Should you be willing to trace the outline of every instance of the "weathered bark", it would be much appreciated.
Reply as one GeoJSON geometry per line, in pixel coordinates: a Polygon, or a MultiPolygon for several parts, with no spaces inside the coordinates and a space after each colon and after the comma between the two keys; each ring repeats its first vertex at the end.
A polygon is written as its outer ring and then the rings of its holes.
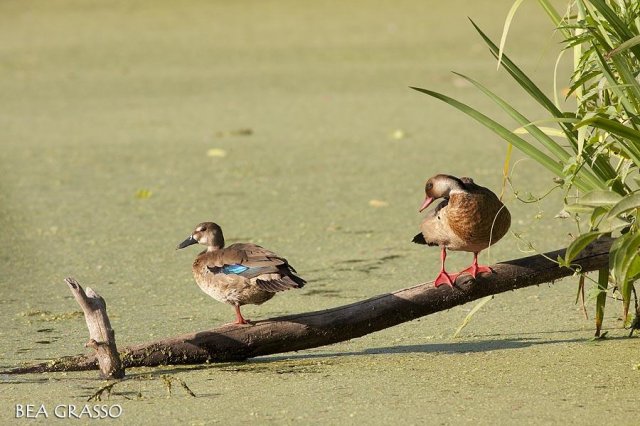
{"type": "Polygon", "coordinates": [[[79,283],[73,278],[69,277],[64,279],[84,313],[85,320],[89,331],[90,339],[85,346],[95,349],[94,357],[97,361],[101,373],[101,377],[107,379],[116,379],[123,378],[125,374],[117,349],[115,339],[115,334],[111,326],[106,309],[106,303],[103,298],[90,288],[87,288],[86,293],[79,283]]]}
{"type": "MultiPolygon", "coordinates": [[[[558,266],[553,260],[565,254],[563,249],[545,254],[503,262],[493,266],[495,273],[482,275],[476,281],[467,276],[461,276],[453,289],[446,286],[435,288],[430,282],[347,305],[320,311],[267,319],[248,326],[226,325],[211,330],[192,333],[125,348],[121,353],[125,367],[150,366],[244,360],[252,357],[307,349],[327,345],[361,336],[490,295],[553,281],[574,274],[574,270],[558,266]]],[[[96,368],[96,355],[60,358],[52,362],[14,369],[2,373],[25,373],[51,371],[76,371],[96,368]]],[[[572,263],[582,271],[586,272],[608,267],[608,253],[613,239],[601,238],[588,246],[572,263]]]]}

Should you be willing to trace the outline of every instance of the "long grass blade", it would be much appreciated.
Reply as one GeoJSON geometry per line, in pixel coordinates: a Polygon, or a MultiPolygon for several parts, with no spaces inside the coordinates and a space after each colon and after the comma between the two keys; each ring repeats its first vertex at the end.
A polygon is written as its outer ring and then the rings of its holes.
{"type": "Polygon", "coordinates": [[[622,87],[618,82],[615,76],[616,72],[611,68],[603,56],[600,52],[596,50],[595,53],[598,59],[598,65],[599,69],[604,77],[605,77],[609,84],[608,88],[612,90],[623,105],[626,111],[634,111],[635,107],[631,103],[631,102],[627,97],[622,87]]]}
{"type": "MultiPolygon", "coordinates": [[[[511,117],[520,124],[561,162],[566,163],[572,156],[561,146],[527,118],[505,101],[476,80],[459,73],[453,72],[455,74],[471,83],[499,106],[511,117]]],[[[583,168],[579,172],[589,184],[592,189],[599,188],[603,189],[606,187],[601,180],[596,177],[589,171],[583,168]]],[[[572,119],[557,119],[558,121],[567,122],[572,119]]]]}
{"type": "MultiPolygon", "coordinates": [[[[560,118],[565,116],[555,105],[535,84],[525,73],[516,66],[506,54],[503,54],[502,59],[503,66],[529,95],[546,109],[554,116],[560,118]]],[[[491,52],[497,57],[499,49],[487,35],[477,26],[473,20],[470,20],[473,26],[483,39],[490,49],[491,52]]],[[[573,130],[567,127],[567,131],[570,132],[573,130]]]]}
{"type": "Polygon", "coordinates": [[[626,50],[630,49],[630,48],[640,44],[640,35],[638,35],[622,43],[618,46],[612,50],[608,52],[604,57],[608,59],[626,50]]]}
{"type": "Polygon", "coordinates": [[[538,0],[538,2],[553,22],[554,26],[562,32],[565,39],[570,37],[571,33],[569,30],[562,26],[563,18],[556,10],[549,0],[538,0]]]}
{"type": "Polygon", "coordinates": [[[640,132],[628,126],[626,126],[617,121],[602,117],[596,116],[582,121],[574,125],[577,128],[588,126],[596,127],[619,136],[623,138],[631,141],[639,147],[640,147],[640,132]]]}
{"type": "Polygon", "coordinates": [[[516,0],[511,7],[508,13],[504,23],[502,35],[500,41],[499,47],[499,51],[497,63],[497,68],[495,69],[500,69],[501,60],[508,32],[513,19],[515,14],[517,10],[524,0],[516,0]]]}
{"type": "Polygon", "coordinates": [[[460,73],[455,72],[453,73],[470,82],[498,105],[510,116],[525,128],[531,134],[538,140],[552,153],[561,161],[568,161],[572,156],[562,147],[550,137],[543,132],[527,118],[501,98],[477,81],[460,73]]]}
{"type": "MultiPolygon", "coordinates": [[[[556,176],[562,176],[562,169],[559,163],[521,138],[515,135],[506,128],[478,111],[454,99],[440,93],[425,89],[414,87],[410,88],[441,100],[463,112],[476,120],[514,146],[549,170],[556,176]]],[[[587,188],[582,182],[576,181],[576,184],[584,190],[587,188]]]]}
{"type": "Polygon", "coordinates": [[[476,304],[466,316],[460,326],[456,330],[452,337],[452,338],[456,338],[462,330],[464,328],[469,324],[473,316],[487,303],[495,296],[491,295],[483,298],[476,304]]]}
{"type": "MultiPolygon", "coordinates": [[[[560,109],[560,105],[558,97],[557,77],[558,75],[558,67],[565,51],[563,49],[558,55],[555,62],[554,66],[553,77],[553,89],[554,103],[558,109],[560,109]]],[[[566,99],[569,95],[568,95],[564,98],[566,99]]]]}
{"type": "MultiPolygon", "coordinates": [[[[634,104],[633,111],[638,111],[639,107],[637,101],[640,97],[640,84],[636,79],[633,72],[627,65],[625,58],[619,56],[615,56],[610,58],[614,65],[617,74],[622,84],[626,91],[632,90],[633,92],[622,98],[634,104]]],[[[611,50],[611,42],[606,38],[606,34],[595,32],[590,33],[597,42],[597,46],[606,52],[611,50]]],[[[602,66],[608,66],[605,57],[606,53],[602,53],[598,50],[596,50],[599,57],[601,58],[602,66]]]]}
{"type": "Polygon", "coordinates": [[[640,111],[640,107],[638,101],[640,98],[640,84],[636,79],[632,70],[629,69],[626,62],[623,58],[617,56],[612,58],[619,76],[622,82],[622,87],[628,92],[632,92],[627,95],[626,99],[633,104],[633,111],[636,112],[640,111]]]}
{"type": "MultiPolygon", "coordinates": [[[[592,5],[600,12],[606,21],[613,29],[621,40],[624,42],[633,39],[634,35],[629,29],[629,28],[606,3],[604,0],[589,0],[592,5]]],[[[636,45],[628,47],[639,60],[640,58],[640,46],[636,45]]]]}
{"type": "MultiPolygon", "coordinates": [[[[529,93],[529,95],[546,109],[556,118],[566,117],[555,105],[533,82],[530,78],[511,61],[509,57],[505,54],[503,57],[503,66],[522,88],[529,93]]],[[[595,173],[599,176],[601,181],[614,181],[616,175],[615,171],[607,161],[589,148],[584,150],[583,156],[592,163],[592,167],[595,173]]],[[[566,124],[561,124],[561,128],[565,131],[567,138],[576,152],[578,151],[577,134],[572,127],[566,124]]],[[[471,19],[471,23],[489,47],[493,55],[497,58],[498,48],[484,32],[471,19]]],[[[614,182],[614,189],[617,192],[624,192],[618,183],[614,182]]]]}
{"type": "Polygon", "coordinates": [[[501,191],[499,198],[502,201],[505,194],[506,190],[507,181],[509,177],[509,173],[511,158],[512,156],[513,146],[511,143],[507,143],[507,148],[503,168],[503,175],[501,191]]]}
{"type": "Polygon", "coordinates": [[[566,98],[572,95],[577,89],[582,87],[586,83],[590,80],[595,78],[601,75],[601,70],[592,70],[581,74],[579,78],[573,81],[567,93],[566,98]]]}
{"type": "MultiPolygon", "coordinates": [[[[546,135],[550,136],[562,138],[566,138],[566,135],[561,131],[555,128],[548,127],[542,126],[538,126],[536,127],[546,135]]],[[[531,125],[525,125],[527,126],[520,127],[513,130],[514,134],[531,134],[528,128],[531,125]]],[[[529,124],[535,124],[533,122],[529,124]]]]}

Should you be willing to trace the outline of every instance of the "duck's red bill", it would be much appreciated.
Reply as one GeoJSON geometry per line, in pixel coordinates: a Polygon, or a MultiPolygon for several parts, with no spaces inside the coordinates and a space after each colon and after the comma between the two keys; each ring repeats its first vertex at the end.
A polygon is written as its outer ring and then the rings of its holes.
{"type": "Polygon", "coordinates": [[[419,210],[419,212],[421,212],[427,208],[434,200],[434,198],[432,197],[426,197],[424,201],[419,210]]]}

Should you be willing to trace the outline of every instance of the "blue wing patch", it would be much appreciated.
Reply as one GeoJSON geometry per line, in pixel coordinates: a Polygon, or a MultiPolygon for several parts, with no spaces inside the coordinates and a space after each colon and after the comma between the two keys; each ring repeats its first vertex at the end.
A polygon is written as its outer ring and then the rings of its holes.
{"type": "Polygon", "coordinates": [[[250,269],[249,267],[239,264],[234,264],[230,265],[225,265],[221,268],[221,272],[228,275],[231,274],[240,274],[250,269]]]}
{"type": "Polygon", "coordinates": [[[240,264],[231,264],[229,265],[223,265],[222,267],[212,266],[206,266],[210,271],[215,274],[234,275],[238,275],[242,276],[246,278],[252,278],[266,272],[274,272],[272,267],[250,267],[240,264]]]}

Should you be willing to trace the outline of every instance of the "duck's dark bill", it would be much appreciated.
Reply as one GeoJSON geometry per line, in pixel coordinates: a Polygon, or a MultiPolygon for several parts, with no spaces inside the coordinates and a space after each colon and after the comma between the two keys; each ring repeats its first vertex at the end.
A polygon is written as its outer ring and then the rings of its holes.
{"type": "Polygon", "coordinates": [[[188,238],[178,245],[176,249],[182,249],[186,247],[197,243],[197,242],[193,237],[193,236],[188,237],[188,238]]]}

